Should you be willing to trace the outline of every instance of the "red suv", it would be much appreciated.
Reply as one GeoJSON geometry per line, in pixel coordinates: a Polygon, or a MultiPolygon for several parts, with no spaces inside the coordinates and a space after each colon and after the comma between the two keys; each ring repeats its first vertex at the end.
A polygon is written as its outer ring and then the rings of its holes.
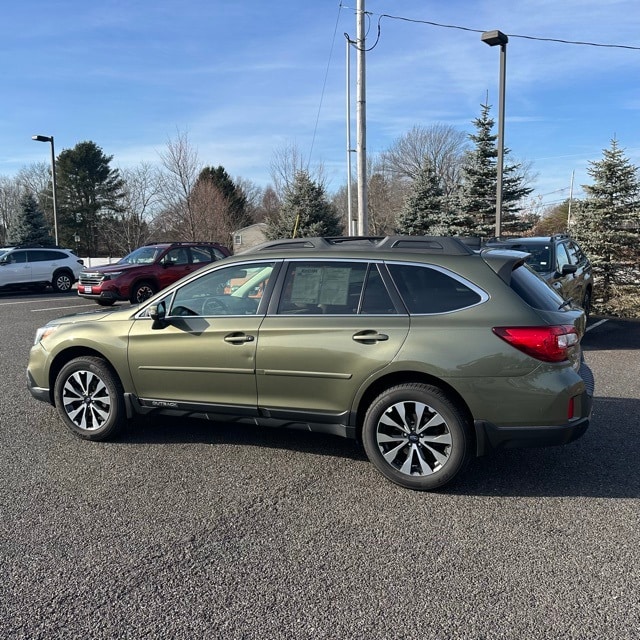
{"type": "Polygon", "coordinates": [[[137,249],[116,263],[102,266],[84,269],[80,274],[78,285],[78,294],[82,297],[95,300],[99,305],[108,306],[118,301],[129,301],[134,304],[142,302],[158,291],[166,287],[186,275],[210,263],[230,255],[229,249],[217,243],[207,242],[174,242],[172,243],[152,243],[137,249]]]}

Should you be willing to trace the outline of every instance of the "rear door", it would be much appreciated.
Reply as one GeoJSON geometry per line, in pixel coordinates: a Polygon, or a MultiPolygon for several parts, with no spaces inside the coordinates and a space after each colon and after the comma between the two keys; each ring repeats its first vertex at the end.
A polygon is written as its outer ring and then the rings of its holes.
{"type": "Polygon", "coordinates": [[[66,254],[53,250],[40,250],[36,251],[29,251],[29,259],[32,271],[31,275],[33,282],[51,282],[54,271],[60,266],[65,266],[66,254]]]}
{"type": "Polygon", "coordinates": [[[288,260],[281,285],[260,328],[256,358],[256,375],[259,406],[273,417],[294,419],[298,413],[313,414],[328,421],[343,421],[342,417],[351,407],[355,395],[366,380],[391,362],[404,342],[409,328],[409,316],[395,304],[385,286],[376,265],[367,261],[327,260],[288,260]]]}

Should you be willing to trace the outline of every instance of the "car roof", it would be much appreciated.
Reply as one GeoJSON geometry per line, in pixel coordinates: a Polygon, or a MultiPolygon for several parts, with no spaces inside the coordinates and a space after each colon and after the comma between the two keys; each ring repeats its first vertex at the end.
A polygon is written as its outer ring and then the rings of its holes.
{"type": "Polygon", "coordinates": [[[264,252],[274,252],[278,253],[294,251],[301,254],[323,252],[356,253],[361,252],[373,253],[384,252],[403,252],[436,255],[470,255],[474,253],[470,247],[458,237],[423,236],[398,236],[349,236],[327,237],[287,238],[269,241],[256,246],[243,253],[243,255],[264,252]]]}
{"type": "Polygon", "coordinates": [[[550,236],[513,237],[507,238],[494,238],[488,241],[487,244],[499,244],[522,243],[550,243],[554,241],[571,240],[571,236],[564,234],[555,234],[550,236]]]}

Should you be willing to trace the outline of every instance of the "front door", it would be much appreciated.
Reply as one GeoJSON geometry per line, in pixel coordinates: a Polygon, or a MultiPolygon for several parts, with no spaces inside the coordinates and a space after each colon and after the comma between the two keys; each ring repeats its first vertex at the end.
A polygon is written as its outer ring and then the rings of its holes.
{"type": "Polygon", "coordinates": [[[32,281],[31,274],[31,264],[28,262],[26,250],[16,250],[7,255],[5,260],[0,265],[0,286],[28,283],[32,281]]]}
{"type": "Polygon", "coordinates": [[[129,365],[138,397],[155,406],[196,405],[240,415],[252,415],[256,413],[257,401],[255,374],[255,357],[258,331],[264,317],[261,308],[261,300],[250,296],[252,289],[229,291],[228,284],[233,278],[256,274],[264,280],[268,279],[274,263],[264,263],[239,266],[232,265],[210,271],[167,294],[158,306],[167,310],[162,327],[147,317],[139,317],[133,325],[129,337],[129,365]]]}

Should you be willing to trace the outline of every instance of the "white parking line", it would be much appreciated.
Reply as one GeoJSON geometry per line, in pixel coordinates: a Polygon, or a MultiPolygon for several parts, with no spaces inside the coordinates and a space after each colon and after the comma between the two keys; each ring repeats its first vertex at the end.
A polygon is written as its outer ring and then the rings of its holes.
{"type": "Polygon", "coordinates": [[[91,305],[81,304],[76,305],[62,306],[56,307],[42,308],[36,309],[32,309],[31,312],[52,311],[54,311],[60,309],[66,309],[82,307],[87,307],[91,305]]]}
{"type": "Polygon", "coordinates": [[[586,330],[587,332],[599,326],[600,326],[608,321],[607,319],[603,319],[592,325],[587,327],[586,330]]]}
{"type": "MultiPolygon", "coordinates": [[[[27,304],[32,303],[35,301],[32,299],[28,300],[24,300],[8,302],[0,302],[0,306],[5,306],[23,304],[27,304]]],[[[51,299],[38,299],[38,302],[43,302],[56,301],[56,297],[51,299]]]]}

